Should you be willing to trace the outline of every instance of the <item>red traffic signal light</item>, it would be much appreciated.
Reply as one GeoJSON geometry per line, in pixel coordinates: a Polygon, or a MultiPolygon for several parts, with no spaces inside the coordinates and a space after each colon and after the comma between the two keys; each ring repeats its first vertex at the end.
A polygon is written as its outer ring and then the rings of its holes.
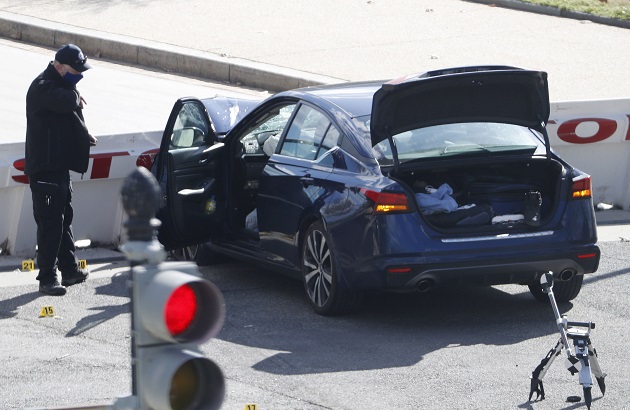
{"type": "Polygon", "coordinates": [[[176,336],[186,331],[190,326],[197,314],[198,310],[198,300],[197,295],[190,285],[187,284],[175,289],[167,301],[165,307],[165,318],[166,326],[171,335],[176,336]]]}
{"type": "Polygon", "coordinates": [[[222,327],[225,313],[223,297],[215,285],[200,277],[196,264],[186,262],[169,262],[156,265],[136,266],[133,270],[133,310],[135,362],[135,383],[139,409],[175,410],[219,409],[223,400],[225,389],[224,377],[219,367],[202,354],[198,346],[217,334],[222,327]]]}
{"type": "Polygon", "coordinates": [[[135,268],[135,281],[138,285],[134,284],[134,306],[138,314],[137,318],[146,332],[136,332],[136,342],[138,346],[145,346],[162,343],[166,341],[173,343],[184,342],[203,343],[220,332],[225,314],[223,298],[218,288],[210,282],[198,276],[197,265],[186,262],[168,262],[158,265],[157,271],[148,274],[146,268],[142,266],[135,268]]]}

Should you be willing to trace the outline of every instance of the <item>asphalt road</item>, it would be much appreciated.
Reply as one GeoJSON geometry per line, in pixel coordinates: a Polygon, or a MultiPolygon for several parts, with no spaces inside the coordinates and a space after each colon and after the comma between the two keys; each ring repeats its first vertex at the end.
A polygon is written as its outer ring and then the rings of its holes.
{"type": "MultiPolygon", "coordinates": [[[[227,396],[222,409],[242,409],[248,403],[256,403],[260,409],[526,409],[572,409],[581,407],[564,402],[568,395],[582,395],[578,380],[565,369],[563,360],[556,360],[544,379],[547,400],[529,404],[528,400],[530,374],[558,339],[550,305],[536,302],[524,286],[445,290],[431,294],[371,294],[359,314],[335,318],[320,317],[311,312],[298,281],[238,262],[228,261],[202,270],[204,276],[219,286],[225,297],[227,313],[224,327],[216,338],[203,345],[203,351],[220,365],[226,377],[227,396]]],[[[0,409],[103,404],[130,393],[128,268],[125,261],[91,265],[94,279],[72,287],[64,298],[39,295],[34,284],[0,288],[0,342],[4,363],[0,370],[0,409]],[[39,318],[42,306],[54,306],[56,318],[39,318]]],[[[591,336],[603,371],[607,373],[607,393],[603,398],[595,387],[593,409],[630,409],[630,366],[627,359],[627,330],[630,324],[630,301],[626,290],[630,287],[629,246],[627,242],[603,242],[601,270],[587,277],[581,294],[572,303],[559,306],[571,320],[594,321],[597,325],[591,336]]]]}

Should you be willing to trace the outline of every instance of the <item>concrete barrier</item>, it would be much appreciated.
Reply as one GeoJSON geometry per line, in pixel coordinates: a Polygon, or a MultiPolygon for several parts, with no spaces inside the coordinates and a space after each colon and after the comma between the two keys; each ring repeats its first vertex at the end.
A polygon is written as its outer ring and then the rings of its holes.
{"type": "Polygon", "coordinates": [[[630,211],[630,99],[563,102],[552,103],[550,120],[547,127],[553,149],[564,159],[593,177],[593,199],[595,204],[605,203],[630,211]]]}
{"type": "MultiPolygon", "coordinates": [[[[570,163],[593,176],[594,202],[610,204],[630,211],[630,99],[566,102],[552,103],[548,129],[552,148],[570,163]]],[[[94,243],[116,246],[122,241],[123,210],[120,203],[119,194],[122,181],[136,166],[148,163],[147,159],[156,152],[162,135],[161,130],[142,133],[98,136],[99,142],[92,152],[88,171],[83,175],[73,174],[75,212],[74,231],[76,240],[87,239],[94,243]]],[[[4,214],[0,222],[0,253],[31,257],[35,256],[36,236],[36,226],[33,219],[31,196],[23,170],[24,143],[12,143],[0,145],[0,209],[4,214]]]]}
{"type": "MultiPolygon", "coordinates": [[[[89,239],[92,243],[116,246],[121,242],[123,218],[124,211],[120,202],[120,188],[123,180],[136,166],[148,163],[147,159],[157,151],[162,135],[161,131],[118,135],[98,136],[99,143],[92,149],[88,171],[84,174],[72,173],[73,188],[74,220],[73,226],[76,240],[89,239]]],[[[36,248],[36,226],[33,218],[31,194],[27,178],[23,172],[24,144],[20,143],[0,145],[0,209],[3,213],[0,223],[0,255],[7,254],[34,257],[36,248]]]]}

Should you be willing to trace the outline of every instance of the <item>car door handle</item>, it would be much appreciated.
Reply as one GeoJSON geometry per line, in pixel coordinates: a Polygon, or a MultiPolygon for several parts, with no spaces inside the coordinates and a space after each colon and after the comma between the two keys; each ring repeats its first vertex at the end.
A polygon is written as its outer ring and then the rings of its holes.
{"type": "Polygon", "coordinates": [[[207,163],[209,159],[206,157],[199,159],[198,163],[201,165],[205,164],[207,163]]]}
{"type": "Polygon", "coordinates": [[[308,175],[303,177],[302,178],[301,176],[300,181],[304,187],[307,187],[314,184],[314,178],[313,178],[308,175]]]}
{"type": "Polygon", "coordinates": [[[177,191],[178,195],[187,196],[195,196],[202,195],[207,196],[211,193],[214,188],[215,183],[214,179],[210,179],[206,181],[201,185],[197,188],[189,189],[184,189],[177,191]]]}

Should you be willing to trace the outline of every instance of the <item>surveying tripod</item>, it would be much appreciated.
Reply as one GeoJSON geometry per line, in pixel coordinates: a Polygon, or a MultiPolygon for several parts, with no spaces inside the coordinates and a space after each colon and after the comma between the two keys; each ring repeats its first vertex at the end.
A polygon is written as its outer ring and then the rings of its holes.
{"type": "MultiPolygon", "coordinates": [[[[589,410],[592,402],[592,396],[591,389],[593,384],[592,375],[594,375],[602,394],[605,394],[605,375],[601,370],[597,358],[597,352],[592,346],[590,338],[590,330],[595,328],[595,322],[569,322],[565,316],[561,316],[553,292],[553,276],[550,272],[542,275],[540,281],[543,292],[547,293],[550,300],[560,334],[560,339],[555,346],[546,355],[532,373],[529,401],[531,401],[533,394],[537,394],[535,400],[544,400],[545,396],[542,380],[544,376],[556,357],[560,355],[563,346],[567,356],[566,367],[572,375],[579,374],[579,382],[582,386],[586,405],[589,410]],[[575,356],[568,341],[571,340],[575,350],[575,356]]],[[[579,402],[579,396],[575,397],[579,402]]]]}

